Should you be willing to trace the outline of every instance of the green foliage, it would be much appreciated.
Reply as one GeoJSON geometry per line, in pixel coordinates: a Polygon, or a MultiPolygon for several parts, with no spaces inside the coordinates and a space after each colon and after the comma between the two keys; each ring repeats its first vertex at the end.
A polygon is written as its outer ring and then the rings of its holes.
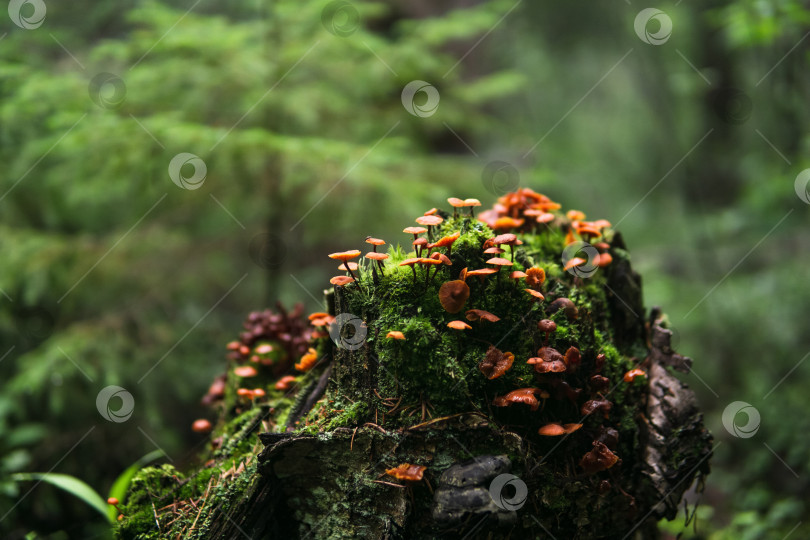
{"type": "Polygon", "coordinates": [[[104,517],[110,519],[110,523],[114,523],[115,518],[108,516],[108,506],[105,500],[91,487],[81,480],[72,476],[58,473],[17,473],[11,476],[13,480],[22,482],[29,481],[33,481],[39,483],[44,482],[55,486],[67,492],[86,503],[104,517]]]}

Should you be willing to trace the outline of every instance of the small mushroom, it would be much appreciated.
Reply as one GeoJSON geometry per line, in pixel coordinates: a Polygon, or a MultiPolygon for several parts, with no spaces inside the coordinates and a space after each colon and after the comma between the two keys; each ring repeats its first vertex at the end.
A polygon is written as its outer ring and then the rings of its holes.
{"type": "Polygon", "coordinates": [[[408,464],[409,463],[404,463],[392,468],[386,470],[386,474],[400,480],[411,482],[421,481],[426,467],[424,466],[408,464]]]}
{"type": "Polygon", "coordinates": [[[416,275],[415,264],[419,262],[420,258],[416,257],[418,258],[410,258],[406,259],[399,263],[399,266],[409,266],[412,268],[414,280],[414,283],[416,283],[416,275]]]}
{"type": "Polygon", "coordinates": [[[602,368],[603,368],[606,361],[606,357],[605,354],[599,353],[601,354],[598,354],[595,360],[595,364],[594,369],[595,372],[601,372],[602,368]]]}
{"type": "Polygon", "coordinates": [[[286,375],[288,376],[284,376],[275,383],[274,388],[278,390],[283,390],[281,391],[288,390],[295,382],[297,378],[291,375],[286,375]]]}
{"type": "Polygon", "coordinates": [[[487,350],[485,358],[479,363],[478,367],[481,372],[487,379],[492,380],[498,378],[511,369],[514,359],[514,355],[510,352],[503,352],[491,345],[487,350]]]}
{"type": "Polygon", "coordinates": [[[526,272],[526,283],[530,288],[534,289],[539,290],[545,281],[546,277],[545,272],[543,268],[535,267],[530,267],[526,272]]]}
{"type": "Polygon", "coordinates": [[[368,236],[365,241],[367,243],[372,245],[373,247],[373,252],[377,252],[376,251],[377,246],[385,245],[385,241],[381,239],[375,238],[368,236]]]}
{"type": "Polygon", "coordinates": [[[587,263],[585,259],[578,257],[574,257],[566,262],[563,268],[563,270],[567,271],[572,269],[583,265],[587,263]]]}
{"type": "Polygon", "coordinates": [[[466,330],[471,329],[471,326],[466,323],[462,321],[457,320],[453,320],[455,321],[452,321],[447,324],[448,328],[449,328],[456,330],[466,330]]]}
{"type": "Polygon", "coordinates": [[[406,339],[403,333],[399,331],[390,331],[386,334],[386,338],[398,340],[404,340],[406,339]]]}
{"type": "Polygon", "coordinates": [[[555,349],[551,347],[544,347],[538,350],[538,356],[527,359],[527,364],[534,365],[535,372],[539,374],[550,373],[561,373],[567,371],[567,366],[564,361],[564,357],[555,349]]]}
{"type": "Polygon", "coordinates": [[[448,251],[448,254],[451,253],[453,243],[460,237],[460,232],[456,232],[452,234],[444,237],[433,243],[428,246],[430,249],[443,247],[447,247],[448,251]]]}
{"type": "Polygon", "coordinates": [[[506,251],[498,247],[493,246],[484,250],[484,254],[492,255],[496,255],[501,254],[505,252],[506,251]]]}
{"type": "Polygon", "coordinates": [[[543,319],[538,322],[538,328],[541,332],[545,333],[545,338],[544,345],[547,345],[549,340],[550,334],[556,332],[557,326],[555,322],[551,320],[547,319],[543,319]]]}
{"type": "Polygon", "coordinates": [[[606,420],[612,407],[612,403],[605,399],[593,399],[585,402],[580,409],[581,414],[585,415],[589,415],[593,413],[601,412],[606,420]]]}
{"type": "Polygon", "coordinates": [[[330,279],[330,284],[337,286],[344,286],[355,281],[354,277],[344,276],[335,276],[330,279]]]}
{"type": "Polygon", "coordinates": [[[482,283],[486,276],[494,274],[498,272],[498,270],[494,268],[482,268],[484,269],[479,269],[466,272],[465,277],[474,276],[478,276],[482,283]]]}
{"type": "MultiPolygon", "coordinates": [[[[360,250],[351,250],[343,252],[338,252],[327,255],[332,259],[341,260],[344,264],[352,259],[359,257],[361,254],[360,250]]],[[[351,268],[348,268],[349,272],[352,277],[356,279],[356,277],[352,272],[351,268]]]]}
{"type": "Polygon", "coordinates": [[[543,391],[537,388],[521,388],[510,392],[504,396],[496,397],[493,401],[492,405],[499,407],[505,407],[510,405],[513,403],[520,403],[529,405],[532,411],[538,410],[540,403],[535,394],[541,394],[543,391]]]}
{"type": "Polygon", "coordinates": [[[571,222],[581,221],[585,219],[586,215],[582,212],[578,210],[573,210],[573,209],[566,212],[566,216],[571,222]]]}
{"type": "Polygon", "coordinates": [[[610,253],[600,253],[596,258],[595,263],[597,267],[603,268],[610,265],[612,263],[613,259],[610,253]]]}
{"type": "Polygon", "coordinates": [[[192,430],[196,433],[207,433],[211,431],[213,426],[209,420],[205,419],[198,419],[193,422],[192,426],[192,430]]]}
{"type": "Polygon", "coordinates": [[[428,229],[423,227],[409,226],[411,227],[407,227],[402,231],[405,233],[409,234],[413,234],[415,240],[417,239],[418,235],[424,233],[428,231],[428,229]]]}
{"type": "Polygon", "coordinates": [[[552,314],[561,309],[563,309],[566,317],[570,322],[578,318],[578,310],[575,304],[570,299],[562,297],[564,298],[558,298],[549,304],[547,309],[549,314],[552,314]]]}
{"type": "Polygon", "coordinates": [[[602,393],[606,391],[609,387],[609,379],[606,377],[597,374],[590,377],[589,381],[590,387],[592,392],[602,393]]]}
{"type": "Polygon", "coordinates": [[[616,464],[619,460],[618,456],[613,453],[605,444],[595,441],[594,448],[583,456],[579,464],[587,474],[593,474],[610,468],[616,464]]]}
{"type": "Polygon", "coordinates": [[[470,294],[470,289],[464,281],[460,280],[454,280],[443,283],[438,292],[439,299],[444,309],[450,313],[458,313],[464,306],[470,294]]]}
{"type": "Polygon", "coordinates": [[[470,208],[470,217],[475,219],[474,208],[477,207],[481,206],[481,202],[477,199],[473,198],[469,198],[464,200],[465,206],[470,208]]]}
{"type": "Polygon", "coordinates": [[[498,322],[500,318],[493,314],[484,310],[474,309],[466,311],[466,319],[473,322],[478,321],[498,322]]]}
{"type": "Polygon", "coordinates": [[[258,375],[258,371],[252,366],[239,366],[234,369],[234,374],[239,377],[245,378],[254,377],[258,375]]]}
{"type": "Polygon", "coordinates": [[[354,262],[346,262],[339,265],[338,269],[342,271],[354,271],[358,269],[358,264],[354,262]]]}
{"type": "Polygon", "coordinates": [[[538,434],[544,436],[560,436],[566,434],[566,430],[562,425],[555,423],[549,423],[538,429],[538,434]]]}
{"type": "Polygon", "coordinates": [[[535,289],[525,288],[527,289],[523,289],[538,301],[538,302],[543,300],[545,298],[543,294],[538,291],[534,290],[535,289]]]}
{"type": "Polygon", "coordinates": [[[295,364],[295,368],[299,371],[304,372],[309,371],[316,363],[318,359],[317,351],[313,348],[309,348],[306,354],[303,355],[298,363],[295,364]]]}
{"type": "Polygon", "coordinates": [[[569,369],[574,369],[580,364],[581,360],[581,353],[579,349],[572,346],[566,352],[564,356],[564,360],[569,369]]]}
{"type": "Polygon", "coordinates": [[[624,382],[630,383],[637,377],[646,377],[646,373],[644,370],[637,368],[630,370],[624,374],[623,378],[624,382]]]}
{"type": "Polygon", "coordinates": [[[461,199],[453,197],[446,199],[450,205],[454,208],[453,217],[456,218],[457,216],[457,209],[466,207],[465,201],[461,199]]]}
{"type": "Polygon", "coordinates": [[[510,273],[510,278],[515,280],[516,281],[519,279],[528,277],[526,273],[519,270],[515,270],[510,273]]]}

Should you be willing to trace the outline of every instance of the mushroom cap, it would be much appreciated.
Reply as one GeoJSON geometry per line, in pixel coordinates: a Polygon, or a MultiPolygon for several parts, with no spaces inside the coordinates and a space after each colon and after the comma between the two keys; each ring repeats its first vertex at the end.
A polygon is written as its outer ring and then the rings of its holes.
{"type": "Polygon", "coordinates": [[[543,319],[538,322],[538,328],[540,331],[548,333],[556,331],[557,327],[556,323],[554,321],[547,319],[543,319]]]}
{"type": "Polygon", "coordinates": [[[421,234],[427,232],[427,229],[423,227],[409,226],[404,229],[403,232],[409,234],[421,234]]]}
{"type": "Polygon", "coordinates": [[[299,362],[295,364],[295,369],[304,372],[308,371],[317,363],[318,357],[317,351],[313,348],[310,347],[307,352],[307,353],[302,356],[299,362]]]}
{"type": "Polygon", "coordinates": [[[566,216],[569,220],[574,221],[581,221],[585,219],[586,215],[582,212],[578,210],[573,210],[573,209],[566,212],[566,216]]]}
{"type": "Polygon", "coordinates": [[[588,223],[582,223],[576,228],[577,232],[580,236],[587,237],[591,238],[601,236],[601,232],[600,229],[588,223]]]}
{"type": "Polygon", "coordinates": [[[566,423],[568,424],[563,424],[563,427],[566,431],[566,433],[571,433],[580,429],[583,425],[584,424],[578,423],[566,423]]]}
{"type": "Polygon", "coordinates": [[[525,220],[522,218],[513,218],[504,216],[496,219],[492,227],[495,230],[507,230],[521,227],[524,223],[525,220]]]}
{"type": "Polygon", "coordinates": [[[373,260],[379,260],[377,261],[385,260],[389,258],[389,255],[384,253],[370,252],[365,254],[365,258],[373,260]]]}
{"type": "Polygon", "coordinates": [[[239,366],[234,369],[234,374],[239,377],[245,378],[254,377],[258,375],[258,371],[252,366],[239,366]]]}
{"type": "Polygon", "coordinates": [[[388,469],[386,470],[386,474],[400,480],[411,481],[418,481],[422,480],[424,472],[427,468],[424,466],[403,463],[394,468],[388,469]]]}
{"type": "Polygon", "coordinates": [[[420,258],[408,258],[399,263],[399,266],[412,266],[418,262],[419,262],[420,258]]]}
{"type": "Polygon", "coordinates": [[[459,276],[459,280],[464,281],[466,281],[466,279],[468,272],[467,268],[465,266],[460,272],[459,276]]]}
{"type": "Polygon", "coordinates": [[[558,361],[563,361],[564,359],[563,355],[553,347],[547,346],[538,349],[538,355],[542,360],[547,362],[558,361]]]}
{"type": "Polygon", "coordinates": [[[443,237],[436,242],[429,245],[430,248],[451,246],[460,236],[460,232],[456,232],[452,234],[443,237]]]}
{"type": "Polygon", "coordinates": [[[525,278],[527,275],[526,273],[519,270],[515,270],[510,273],[510,278],[515,279],[525,278]]]}
{"type": "Polygon", "coordinates": [[[399,340],[404,340],[406,339],[404,335],[401,331],[390,331],[386,334],[386,338],[389,338],[399,340]]]}
{"type": "Polygon", "coordinates": [[[442,264],[442,261],[438,259],[430,258],[420,258],[418,261],[419,264],[428,265],[438,265],[442,264]]]}
{"type": "Polygon", "coordinates": [[[481,206],[481,202],[477,199],[473,198],[468,198],[464,200],[465,206],[470,207],[477,207],[481,206]]]}
{"type": "Polygon", "coordinates": [[[418,217],[415,221],[419,224],[425,226],[435,226],[440,224],[445,220],[441,217],[436,215],[426,215],[428,216],[422,216],[418,217]]]}
{"type": "Polygon", "coordinates": [[[567,433],[566,429],[561,425],[557,423],[548,423],[540,428],[538,431],[538,434],[544,436],[559,436],[563,435],[567,433]]]}
{"type": "Polygon", "coordinates": [[[274,388],[278,390],[286,390],[290,388],[296,379],[293,375],[289,375],[284,376],[275,383],[274,388]]]}
{"type": "Polygon", "coordinates": [[[237,391],[237,395],[241,397],[252,397],[252,391],[248,389],[244,388],[239,388],[237,391]]]}
{"type": "Polygon", "coordinates": [[[444,309],[450,313],[457,313],[461,310],[469,297],[470,293],[469,287],[463,280],[454,280],[443,283],[438,292],[439,299],[444,309]]]}
{"type": "Polygon", "coordinates": [[[339,265],[338,269],[342,271],[347,271],[347,267],[352,271],[357,270],[358,268],[358,264],[354,262],[346,262],[339,265]]]}
{"type": "Polygon", "coordinates": [[[567,366],[574,366],[578,365],[581,361],[581,353],[579,349],[572,346],[566,352],[564,356],[564,361],[567,366]]]}
{"type": "Polygon", "coordinates": [[[491,238],[491,243],[495,245],[505,245],[503,244],[509,245],[514,244],[518,239],[516,235],[512,233],[506,233],[504,234],[498,235],[492,239],[491,238]]]}
{"type": "Polygon", "coordinates": [[[378,246],[383,245],[387,242],[381,239],[375,238],[369,236],[369,237],[366,238],[365,242],[372,245],[378,246]]]}
{"type": "Polygon", "coordinates": [[[593,222],[592,225],[600,229],[608,228],[612,227],[612,225],[610,221],[604,219],[600,219],[593,222]]]}
{"type": "Polygon", "coordinates": [[[542,223],[546,224],[549,223],[554,220],[556,216],[551,213],[545,212],[537,216],[536,220],[538,223],[542,223]]]}
{"type": "Polygon", "coordinates": [[[438,211],[438,209],[434,207],[427,211],[422,215],[426,216],[435,215],[438,211]]]}
{"type": "Polygon", "coordinates": [[[494,257],[486,261],[487,264],[490,264],[498,266],[512,266],[513,264],[512,262],[507,259],[496,257],[494,257]]]}
{"type": "Polygon", "coordinates": [[[423,237],[419,237],[412,242],[412,245],[417,246],[427,245],[428,244],[428,240],[427,239],[423,237]]]}
{"type": "Polygon", "coordinates": [[[539,409],[539,402],[534,394],[541,392],[538,388],[519,388],[521,389],[514,390],[501,397],[496,397],[493,401],[493,405],[501,407],[508,406],[512,403],[522,403],[530,406],[533,411],[539,409]]]}
{"type": "Polygon", "coordinates": [[[545,297],[540,292],[533,289],[526,288],[525,291],[534,297],[542,301],[545,297]]]}
{"type": "Polygon", "coordinates": [[[586,260],[579,257],[574,257],[565,264],[563,270],[567,271],[571,269],[582,265],[587,263],[586,260]]]}
{"type": "Polygon", "coordinates": [[[594,448],[583,456],[579,464],[587,474],[591,474],[605,470],[611,467],[617,463],[619,459],[603,442],[594,441],[594,448]]]}
{"type": "Polygon", "coordinates": [[[580,409],[581,414],[585,415],[589,415],[596,412],[602,412],[605,418],[608,418],[608,414],[612,407],[612,403],[605,399],[593,399],[585,402],[580,409]]]}
{"type": "Polygon", "coordinates": [[[537,289],[545,282],[546,276],[545,272],[543,268],[536,267],[532,267],[526,270],[527,277],[526,279],[526,283],[529,287],[537,289]]]}
{"type": "Polygon", "coordinates": [[[361,254],[360,250],[348,250],[350,251],[332,253],[328,255],[330,258],[338,260],[347,261],[355,258],[360,256],[361,254]]]}
{"type": "Polygon", "coordinates": [[[493,268],[482,268],[484,269],[479,269],[466,272],[466,277],[473,276],[484,276],[491,275],[497,273],[497,269],[493,268]]]}
{"type": "Polygon", "coordinates": [[[483,310],[475,309],[471,309],[466,312],[466,316],[467,320],[472,321],[481,321],[496,322],[500,320],[499,317],[487,311],[483,310]]]}
{"type": "Polygon", "coordinates": [[[491,247],[484,250],[485,255],[486,254],[499,254],[504,253],[505,250],[502,249],[498,247],[491,247]]]}
{"type": "Polygon", "coordinates": [[[256,388],[251,391],[251,392],[254,398],[259,397],[264,397],[266,394],[265,390],[261,388],[256,388]]]}
{"type": "Polygon", "coordinates": [[[255,353],[260,355],[267,354],[271,353],[274,349],[272,345],[268,344],[264,344],[258,345],[254,350],[255,353]]]}
{"type": "Polygon", "coordinates": [[[447,326],[452,329],[459,330],[464,330],[471,329],[471,326],[464,322],[459,320],[455,320],[448,323],[447,326]]]}
{"type": "Polygon", "coordinates": [[[548,307],[546,312],[551,315],[560,309],[564,309],[565,316],[569,321],[577,319],[578,315],[578,310],[574,302],[567,298],[563,297],[555,299],[548,307]]]}
{"type": "Polygon", "coordinates": [[[450,258],[443,254],[438,252],[436,252],[432,254],[430,258],[438,260],[443,264],[448,265],[452,265],[452,262],[450,258]]]}
{"type": "Polygon", "coordinates": [[[613,260],[612,256],[608,253],[600,253],[596,258],[595,264],[599,267],[605,267],[611,264],[613,260]]]}
{"type": "Polygon", "coordinates": [[[329,314],[325,312],[314,312],[307,317],[311,321],[322,318],[329,317],[329,314]]]}
{"type": "Polygon", "coordinates": [[[628,383],[633,381],[637,377],[641,376],[646,377],[647,373],[643,370],[638,368],[634,368],[625,373],[623,377],[623,380],[628,383]]]}
{"type": "MultiPolygon", "coordinates": [[[[206,433],[211,431],[212,425],[210,421],[206,419],[198,419],[193,422],[192,427],[192,431],[199,433],[206,433]]],[[[118,502],[116,499],[116,502],[111,504],[117,504],[118,502]]]]}
{"type": "Polygon", "coordinates": [[[347,276],[340,275],[342,276],[335,276],[330,279],[330,284],[337,286],[344,286],[355,281],[353,277],[347,276]]]}
{"type": "Polygon", "coordinates": [[[491,345],[487,351],[484,359],[479,362],[478,368],[485,377],[490,380],[496,379],[508,371],[512,367],[514,360],[514,355],[510,352],[503,352],[491,345]]]}
{"type": "Polygon", "coordinates": [[[607,243],[603,241],[601,242],[597,242],[593,244],[597,249],[603,252],[608,251],[610,248],[610,244],[607,243]]]}
{"type": "Polygon", "coordinates": [[[465,201],[461,199],[453,197],[451,197],[447,199],[447,201],[452,207],[457,208],[465,207],[466,205],[465,201]]]}
{"type": "Polygon", "coordinates": [[[566,371],[566,366],[564,362],[559,360],[551,361],[544,361],[540,360],[536,357],[528,359],[527,363],[535,365],[535,372],[539,374],[552,373],[562,373],[566,371]]]}

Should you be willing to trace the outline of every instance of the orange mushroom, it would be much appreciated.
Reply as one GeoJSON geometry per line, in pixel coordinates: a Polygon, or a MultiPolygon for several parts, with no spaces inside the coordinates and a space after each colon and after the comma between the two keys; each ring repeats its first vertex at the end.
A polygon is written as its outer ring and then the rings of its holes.
{"type": "Polygon", "coordinates": [[[399,263],[399,266],[409,266],[412,268],[414,280],[414,284],[416,281],[416,275],[415,264],[419,262],[420,258],[416,257],[418,258],[410,258],[406,259],[399,263]]]}
{"type": "Polygon", "coordinates": [[[353,271],[358,269],[358,264],[354,262],[347,262],[340,265],[339,265],[338,269],[343,271],[347,271],[349,270],[353,271]]]}
{"type": "Polygon", "coordinates": [[[579,464],[588,475],[608,469],[615,465],[619,460],[618,456],[613,453],[603,442],[594,441],[594,448],[583,456],[579,464]]]}
{"type": "Polygon", "coordinates": [[[517,281],[519,279],[527,277],[527,273],[517,270],[510,272],[510,278],[511,278],[517,281]]]}
{"type": "Polygon", "coordinates": [[[381,239],[375,238],[368,236],[365,241],[367,243],[372,245],[373,247],[373,252],[377,252],[376,251],[377,246],[384,245],[385,241],[381,239]]]}
{"type": "Polygon", "coordinates": [[[428,229],[427,229],[423,227],[409,226],[411,227],[407,227],[402,231],[405,233],[414,235],[414,241],[419,236],[417,235],[427,232],[428,229]]]}
{"type": "Polygon", "coordinates": [[[245,378],[254,377],[258,375],[258,371],[252,366],[239,366],[234,369],[234,374],[239,377],[245,378]]]}
{"type": "Polygon", "coordinates": [[[199,433],[209,433],[212,429],[212,425],[210,421],[206,419],[198,419],[193,422],[192,427],[192,431],[199,433]]]}
{"type": "MultiPolygon", "coordinates": [[[[345,263],[352,259],[359,257],[361,254],[360,250],[351,250],[343,252],[338,252],[327,255],[333,259],[340,260],[345,263]]],[[[356,279],[356,277],[352,272],[351,268],[347,268],[352,278],[356,279]]]]}
{"type": "Polygon", "coordinates": [[[447,326],[452,329],[459,330],[464,330],[471,329],[471,326],[464,322],[459,320],[455,320],[448,323],[447,326]]]}
{"type": "Polygon", "coordinates": [[[587,263],[586,260],[579,257],[574,257],[566,262],[564,266],[563,270],[567,271],[572,269],[583,265],[587,263]]]}
{"type": "Polygon", "coordinates": [[[557,423],[549,423],[538,429],[538,434],[542,436],[559,436],[563,435],[567,433],[565,428],[561,425],[557,423]]]}
{"type": "Polygon", "coordinates": [[[644,370],[637,368],[630,370],[624,374],[623,379],[624,381],[629,383],[633,381],[637,377],[646,377],[647,374],[644,370]]]}
{"type": "Polygon", "coordinates": [[[452,234],[444,237],[433,243],[428,246],[431,249],[441,247],[448,247],[448,254],[451,253],[452,246],[455,241],[460,237],[460,232],[456,232],[452,234]]]}
{"type": "Polygon", "coordinates": [[[535,267],[530,267],[526,272],[526,283],[530,288],[539,290],[543,283],[545,282],[546,276],[545,272],[543,268],[535,267]]]}
{"type": "Polygon", "coordinates": [[[313,348],[309,348],[306,354],[303,355],[298,363],[295,364],[295,368],[299,371],[304,372],[309,371],[316,363],[318,359],[317,351],[313,348]]]}
{"type": "Polygon", "coordinates": [[[330,279],[330,284],[337,286],[344,286],[355,281],[355,279],[348,276],[340,276],[335,276],[330,279]]]}
{"type": "Polygon", "coordinates": [[[573,222],[576,221],[580,221],[584,220],[586,216],[585,215],[584,213],[578,210],[570,210],[566,212],[566,217],[573,222]]]}
{"type": "Polygon", "coordinates": [[[566,352],[564,356],[564,361],[569,369],[574,369],[580,364],[581,360],[581,353],[579,349],[572,346],[566,352]]]}
{"type": "Polygon", "coordinates": [[[532,296],[539,301],[543,300],[545,298],[543,294],[536,290],[527,288],[528,289],[523,289],[532,296]]]}
{"type": "Polygon", "coordinates": [[[510,405],[513,403],[520,403],[529,405],[532,411],[538,410],[540,403],[535,394],[541,394],[543,391],[537,388],[519,388],[521,389],[514,390],[503,396],[494,398],[492,405],[499,407],[505,407],[510,405]]]}
{"type": "Polygon", "coordinates": [[[284,376],[275,383],[274,388],[278,390],[283,390],[281,391],[287,390],[295,383],[296,379],[293,375],[289,375],[284,376]]]}
{"type": "Polygon", "coordinates": [[[478,367],[481,372],[487,379],[492,380],[498,378],[511,369],[514,359],[514,355],[510,352],[502,352],[494,346],[490,345],[483,360],[479,363],[478,367]]]}
{"type": "Polygon", "coordinates": [[[386,338],[394,339],[399,340],[404,340],[406,339],[403,333],[399,331],[389,331],[386,336],[386,338]]]}
{"type": "Polygon", "coordinates": [[[605,267],[611,264],[613,260],[612,256],[608,253],[602,253],[597,256],[595,262],[596,266],[601,267],[605,267]]]}
{"type": "Polygon", "coordinates": [[[481,202],[477,199],[473,198],[469,198],[464,200],[465,206],[470,208],[470,217],[474,219],[475,218],[474,209],[476,207],[477,207],[481,206],[481,202]]]}
{"type": "Polygon", "coordinates": [[[439,290],[438,294],[440,302],[445,310],[450,313],[458,313],[463,307],[470,294],[470,289],[464,281],[460,280],[454,280],[443,283],[439,290]]]}
{"type": "Polygon", "coordinates": [[[386,470],[386,474],[400,480],[411,482],[421,481],[426,467],[424,466],[408,464],[409,463],[404,463],[392,468],[386,470]]]}
{"type": "Polygon", "coordinates": [[[482,268],[484,269],[479,269],[466,272],[465,277],[474,276],[478,276],[483,283],[484,277],[494,274],[498,272],[498,270],[494,268],[482,268]]]}
{"type": "Polygon", "coordinates": [[[453,217],[456,218],[457,216],[457,209],[462,208],[467,206],[464,200],[455,197],[451,197],[446,200],[454,209],[453,217]]]}

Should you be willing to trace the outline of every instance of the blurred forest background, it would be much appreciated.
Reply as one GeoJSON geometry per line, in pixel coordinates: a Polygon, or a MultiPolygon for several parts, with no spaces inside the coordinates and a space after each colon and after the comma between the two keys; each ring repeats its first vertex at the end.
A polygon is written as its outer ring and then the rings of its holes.
{"type": "Polygon", "coordinates": [[[633,26],[644,5],[635,2],[420,1],[206,0],[29,2],[16,4],[23,19],[0,16],[0,496],[0,537],[105,538],[106,522],[86,504],[48,485],[17,481],[13,473],[50,470],[80,477],[102,494],[125,467],[159,446],[176,466],[187,464],[204,437],[190,432],[191,421],[207,414],[199,403],[213,377],[223,370],[225,343],[235,337],[247,312],[282,302],[315,310],[334,265],[324,254],[360,246],[366,234],[403,242],[402,227],[449,196],[478,197],[487,207],[503,192],[525,185],[619,227],[644,280],[645,304],[662,306],[675,330],[678,351],[695,358],[695,373],[684,378],[697,393],[718,444],[694,531],[680,520],[664,527],[689,539],[810,538],[810,421],[806,415],[810,244],[808,206],[793,185],[798,174],[810,166],[810,8],[798,0],[716,0],[656,5],[673,24],[670,36],[661,17],[633,26]],[[135,397],[135,412],[126,423],[107,422],[99,415],[94,398],[107,385],[121,385],[135,397]],[[720,422],[724,409],[735,400],[747,402],[760,412],[761,424],[754,437],[736,437],[720,422]],[[401,103],[401,89],[413,79],[429,82],[440,94],[439,108],[421,116],[410,114],[401,103]],[[198,155],[206,164],[205,182],[183,190],[168,177],[169,162],[182,151],[198,155]],[[48,8],[44,21],[36,22],[39,4],[48,8]]]}

